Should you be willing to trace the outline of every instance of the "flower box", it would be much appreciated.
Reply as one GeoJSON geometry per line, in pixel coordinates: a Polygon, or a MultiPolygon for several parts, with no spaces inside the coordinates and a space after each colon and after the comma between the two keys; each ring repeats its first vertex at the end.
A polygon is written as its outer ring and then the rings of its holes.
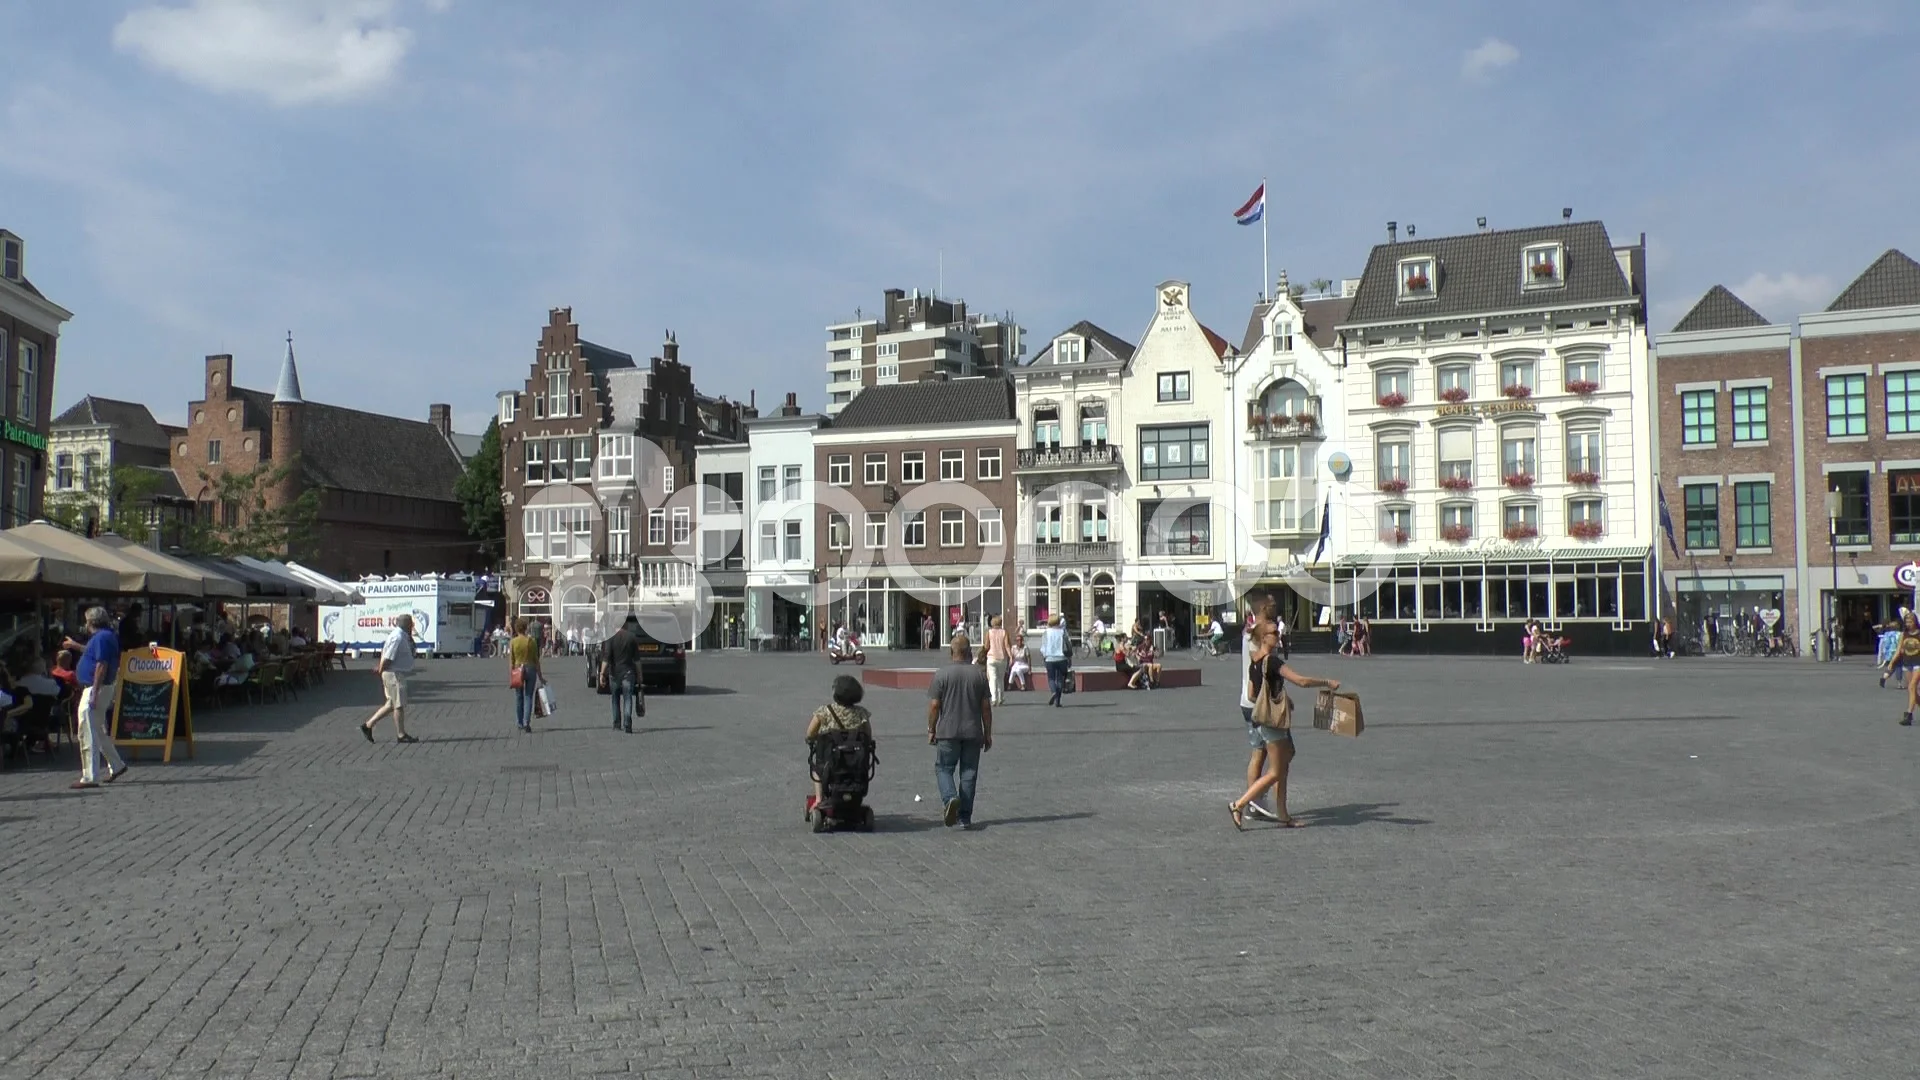
{"type": "Polygon", "coordinates": [[[1409,534],[1407,530],[1394,528],[1381,530],[1379,537],[1382,542],[1395,545],[1403,545],[1409,541],[1409,534]]]}
{"type": "Polygon", "coordinates": [[[1464,492],[1472,490],[1473,482],[1470,477],[1450,476],[1441,479],[1438,484],[1443,489],[1456,492],[1464,492]]]}
{"type": "Polygon", "coordinates": [[[1293,418],[1294,424],[1304,432],[1316,431],[1318,426],[1317,417],[1308,413],[1302,413],[1293,418]]]}
{"type": "Polygon", "coordinates": [[[1569,474],[1567,478],[1570,483],[1582,485],[1594,485],[1600,481],[1600,476],[1597,472],[1589,471],[1580,471],[1569,474]]]}
{"type": "Polygon", "coordinates": [[[1584,540],[1593,540],[1599,538],[1603,533],[1602,522],[1587,520],[1580,520],[1572,523],[1569,530],[1571,536],[1584,540]]]}
{"type": "Polygon", "coordinates": [[[1516,400],[1529,398],[1533,392],[1531,387],[1520,383],[1503,386],[1501,392],[1505,397],[1516,400]]]}
{"type": "Polygon", "coordinates": [[[1533,488],[1534,478],[1530,473],[1522,472],[1517,472],[1503,476],[1503,483],[1511,489],[1521,490],[1533,488]]]}
{"type": "Polygon", "coordinates": [[[1263,416],[1253,416],[1249,418],[1249,430],[1257,434],[1265,434],[1269,429],[1268,420],[1263,416]]]}
{"type": "Polygon", "coordinates": [[[1400,408],[1406,405],[1408,399],[1404,394],[1397,392],[1390,392],[1380,396],[1376,403],[1385,408],[1394,409],[1400,408]]]}
{"type": "Polygon", "coordinates": [[[1555,277],[1556,269],[1554,262],[1547,261],[1534,263],[1531,267],[1532,276],[1536,279],[1551,279],[1555,277]]]}
{"type": "Polygon", "coordinates": [[[1415,273],[1407,275],[1404,281],[1404,286],[1407,291],[1412,292],[1426,291],[1430,286],[1430,281],[1426,273],[1415,273]]]}
{"type": "Polygon", "coordinates": [[[1505,539],[1512,541],[1519,541],[1537,538],[1538,534],[1537,527],[1530,525],[1521,524],[1507,527],[1504,532],[1505,539]]]}
{"type": "Polygon", "coordinates": [[[1461,542],[1469,540],[1472,535],[1472,529],[1465,525],[1448,525],[1441,528],[1441,536],[1443,540],[1454,542],[1461,542]]]}
{"type": "Polygon", "coordinates": [[[1440,400],[1450,403],[1461,403],[1467,401],[1470,395],[1468,390],[1463,387],[1451,387],[1441,391],[1439,395],[1440,400]]]}
{"type": "Polygon", "coordinates": [[[1589,380],[1571,380],[1566,385],[1566,389],[1572,393],[1583,396],[1589,396],[1597,392],[1600,388],[1599,383],[1589,380]]]}
{"type": "Polygon", "coordinates": [[[1379,481],[1377,488],[1380,492],[1395,495],[1403,494],[1410,488],[1407,480],[1399,478],[1391,478],[1379,481]]]}

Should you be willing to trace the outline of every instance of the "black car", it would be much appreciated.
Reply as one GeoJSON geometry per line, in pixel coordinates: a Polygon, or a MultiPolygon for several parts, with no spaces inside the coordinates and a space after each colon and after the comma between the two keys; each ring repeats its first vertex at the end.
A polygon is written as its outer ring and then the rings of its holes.
{"type": "MultiPolygon", "coordinates": [[[[639,642],[640,664],[640,677],[643,685],[649,687],[662,687],[671,693],[684,693],[687,685],[687,664],[685,647],[681,644],[661,642],[642,629],[635,632],[639,642]]],[[[597,643],[587,647],[587,681],[590,688],[599,689],[599,672],[604,643],[597,643]]]]}

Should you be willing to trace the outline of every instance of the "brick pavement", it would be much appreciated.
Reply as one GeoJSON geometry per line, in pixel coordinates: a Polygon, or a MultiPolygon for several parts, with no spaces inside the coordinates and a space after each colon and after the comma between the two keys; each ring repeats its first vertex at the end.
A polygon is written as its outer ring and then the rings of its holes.
{"type": "Polygon", "coordinates": [[[616,736],[573,661],[553,661],[563,712],[532,737],[514,732],[497,665],[443,660],[425,669],[410,726],[424,744],[368,746],[352,729],[378,695],[364,666],[294,704],[208,715],[195,763],[145,763],[107,791],[70,794],[65,769],[0,773],[0,1077],[1040,1077],[1859,1077],[1911,1075],[1920,1046],[1911,1017],[1920,731],[1892,726],[1896,695],[1875,692],[1862,668],[1759,661],[1585,662],[1555,670],[1487,660],[1310,658],[1363,692],[1372,728],[1357,742],[1303,730],[1292,802],[1316,827],[1234,833],[1223,810],[1242,778],[1246,750],[1225,677],[1202,691],[1078,695],[1064,712],[1021,701],[1005,709],[983,775],[976,833],[938,828],[917,695],[872,690],[881,741],[880,833],[812,836],[801,823],[803,716],[835,671],[814,657],[695,658],[692,678],[713,691],[653,699],[642,732],[616,736]]]}

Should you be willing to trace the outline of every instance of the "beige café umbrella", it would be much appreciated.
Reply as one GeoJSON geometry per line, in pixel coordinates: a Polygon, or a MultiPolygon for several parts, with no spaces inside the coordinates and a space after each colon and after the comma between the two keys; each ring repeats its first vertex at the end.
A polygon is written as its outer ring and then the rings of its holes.
{"type": "Polygon", "coordinates": [[[14,536],[15,530],[0,532],[0,584],[30,586],[37,592],[93,595],[121,593],[120,578],[116,572],[90,561],[73,558],[14,536]]]}
{"type": "Polygon", "coordinates": [[[108,591],[132,594],[197,597],[205,594],[199,577],[189,577],[170,571],[156,570],[128,558],[110,546],[67,531],[47,522],[34,522],[6,531],[5,535],[15,541],[58,556],[102,568],[116,574],[116,582],[108,591]]]}
{"type": "Polygon", "coordinates": [[[243,599],[247,593],[244,583],[216,572],[144,547],[124,537],[109,534],[98,538],[97,542],[112,548],[124,558],[146,565],[149,569],[200,580],[202,587],[202,595],[210,599],[243,599]]]}

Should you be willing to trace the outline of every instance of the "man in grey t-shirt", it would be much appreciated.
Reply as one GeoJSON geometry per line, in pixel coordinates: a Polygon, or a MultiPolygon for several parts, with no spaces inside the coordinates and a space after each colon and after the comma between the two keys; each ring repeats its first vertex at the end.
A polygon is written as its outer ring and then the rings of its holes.
{"type": "Polygon", "coordinates": [[[928,722],[929,742],[936,747],[936,781],[944,807],[943,820],[947,826],[971,827],[980,754],[992,747],[992,714],[989,681],[984,671],[971,661],[971,644],[964,634],[957,634],[951,642],[950,663],[936,673],[929,688],[928,722]]]}

